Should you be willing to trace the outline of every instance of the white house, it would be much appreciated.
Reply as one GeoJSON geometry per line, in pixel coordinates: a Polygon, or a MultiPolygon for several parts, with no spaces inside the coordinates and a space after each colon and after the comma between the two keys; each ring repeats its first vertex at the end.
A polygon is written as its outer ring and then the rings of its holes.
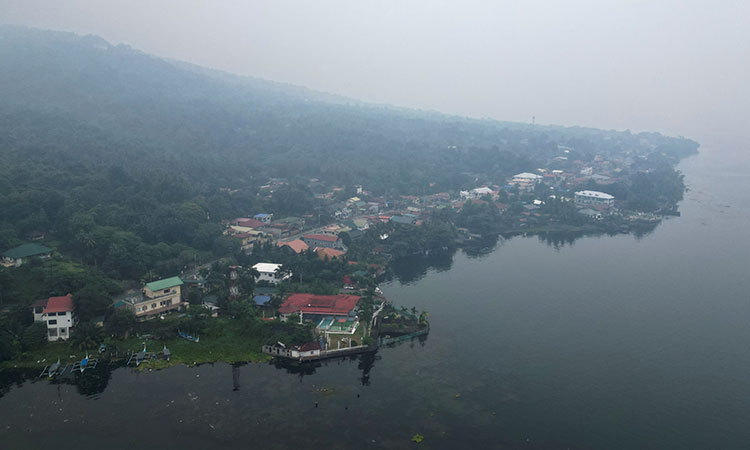
{"type": "Polygon", "coordinates": [[[251,267],[259,273],[255,280],[256,282],[265,281],[272,284],[276,284],[290,277],[290,273],[285,275],[281,273],[282,264],[266,263],[258,263],[251,267]]]}
{"type": "Polygon", "coordinates": [[[487,195],[493,195],[493,190],[486,186],[482,187],[475,188],[469,191],[460,191],[460,197],[467,199],[477,199],[481,197],[487,195]]]}
{"type": "Polygon", "coordinates": [[[34,307],[34,317],[36,321],[46,322],[47,328],[47,338],[49,342],[68,339],[72,332],[75,321],[74,316],[74,306],[72,296],[73,295],[69,294],[61,297],[51,297],[47,300],[41,315],[36,313],[41,302],[37,302],[31,307],[34,307]]]}
{"type": "Polygon", "coordinates": [[[609,194],[597,191],[586,190],[575,192],[574,200],[576,204],[582,206],[595,206],[608,208],[613,206],[615,197],[609,194]]]}
{"type": "Polygon", "coordinates": [[[509,183],[516,186],[520,189],[529,190],[533,190],[534,186],[542,180],[542,176],[531,173],[525,172],[514,175],[514,176],[509,183]]]}

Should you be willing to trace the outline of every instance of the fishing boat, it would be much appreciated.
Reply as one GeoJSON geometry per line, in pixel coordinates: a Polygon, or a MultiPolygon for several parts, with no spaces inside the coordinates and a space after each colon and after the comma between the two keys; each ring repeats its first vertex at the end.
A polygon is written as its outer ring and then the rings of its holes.
{"type": "Polygon", "coordinates": [[[79,368],[79,369],[82,374],[87,367],[89,362],[89,357],[88,352],[85,357],[80,361],[79,368]]]}
{"type": "Polygon", "coordinates": [[[51,378],[55,376],[61,365],[61,362],[59,358],[56,362],[49,366],[47,370],[49,378],[51,378]]]}
{"type": "Polygon", "coordinates": [[[199,342],[199,337],[195,337],[186,333],[179,331],[178,332],[179,336],[183,338],[192,342],[199,342]]]}
{"type": "Polygon", "coordinates": [[[146,357],[147,351],[146,353],[146,348],[145,343],[143,349],[143,350],[138,353],[136,357],[136,366],[139,366],[140,364],[146,357]]]}

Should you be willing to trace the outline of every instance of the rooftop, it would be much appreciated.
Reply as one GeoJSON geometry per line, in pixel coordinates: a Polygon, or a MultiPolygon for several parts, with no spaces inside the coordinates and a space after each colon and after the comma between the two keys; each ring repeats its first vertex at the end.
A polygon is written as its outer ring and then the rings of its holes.
{"type": "Polygon", "coordinates": [[[249,218],[238,218],[233,221],[234,225],[242,227],[251,228],[259,228],[265,225],[264,223],[258,220],[249,218]]]}
{"type": "Polygon", "coordinates": [[[305,239],[321,240],[322,241],[335,242],[339,240],[338,236],[329,235],[323,234],[307,234],[302,237],[305,239]]]}
{"type": "Polygon", "coordinates": [[[44,298],[46,299],[41,299],[37,300],[30,305],[29,307],[32,308],[36,308],[40,307],[42,308],[46,307],[49,299],[48,299],[44,298]]]}
{"type": "Polygon", "coordinates": [[[47,304],[43,312],[45,314],[49,313],[68,312],[72,312],[74,309],[73,299],[71,294],[60,297],[50,297],[47,302],[47,304]]]}
{"type": "Polygon", "coordinates": [[[24,258],[43,254],[50,253],[52,249],[43,245],[36,243],[27,243],[11,249],[10,249],[1,254],[4,257],[15,259],[24,258]]]}
{"type": "Polygon", "coordinates": [[[299,239],[295,239],[295,240],[284,242],[281,241],[276,244],[280,247],[287,246],[292,249],[296,253],[301,253],[309,248],[307,244],[303,241],[299,239]]]}
{"type": "Polygon", "coordinates": [[[256,270],[260,273],[274,273],[282,267],[282,264],[268,263],[256,263],[252,268],[256,270]]]}
{"type": "Polygon", "coordinates": [[[319,295],[304,293],[295,293],[286,298],[279,308],[279,313],[284,314],[288,314],[300,312],[307,314],[336,315],[348,315],[356,306],[360,298],[359,296],[339,294],[340,295],[319,295]]]}
{"type": "Polygon", "coordinates": [[[254,301],[256,305],[261,306],[266,304],[270,301],[272,297],[269,295],[256,295],[253,297],[253,301],[254,301]]]}
{"type": "Polygon", "coordinates": [[[318,256],[323,260],[326,256],[329,259],[334,259],[339,257],[345,254],[343,251],[330,248],[316,248],[316,252],[318,256]]]}
{"type": "Polygon", "coordinates": [[[166,279],[158,280],[153,282],[147,283],[146,286],[153,292],[166,289],[173,287],[182,285],[183,281],[177,276],[166,279]]]}
{"type": "Polygon", "coordinates": [[[586,190],[582,191],[575,192],[575,195],[592,198],[604,199],[605,200],[614,199],[614,196],[601,192],[597,191],[586,190]]]}
{"type": "Polygon", "coordinates": [[[514,175],[514,178],[530,179],[534,179],[535,180],[543,177],[540,177],[542,176],[536,174],[525,172],[514,175]]]}

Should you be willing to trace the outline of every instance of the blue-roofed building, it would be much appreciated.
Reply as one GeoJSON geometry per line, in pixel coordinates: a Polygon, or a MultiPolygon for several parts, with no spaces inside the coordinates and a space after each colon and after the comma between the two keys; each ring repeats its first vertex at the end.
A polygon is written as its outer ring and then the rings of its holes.
{"type": "Polygon", "coordinates": [[[253,218],[265,224],[270,224],[272,220],[273,216],[273,214],[261,213],[260,214],[256,214],[253,218]]]}
{"type": "Polygon", "coordinates": [[[269,295],[255,295],[253,298],[254,303],[255,301],[256,306],[265,306],[270,302],[272,297],[269,295]]]}

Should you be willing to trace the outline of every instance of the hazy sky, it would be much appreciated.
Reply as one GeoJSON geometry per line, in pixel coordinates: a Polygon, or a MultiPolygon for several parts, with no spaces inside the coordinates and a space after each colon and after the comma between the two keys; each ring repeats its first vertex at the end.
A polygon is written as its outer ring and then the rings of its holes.
{"type": "Polygon", "coordinates": [[[537,123],[592,126],[606,128],[659,131],[702,139],[724,134],[750,137],[750,1],[525,1],[507,2],[376,0],[220,1],[88,0],[66,1],[0,0],[0,22],[100,35],[113,43],[123,42],[146,52],[233,72],[297,84],[373,102],[435,110],[462,115],[528,122],[536,115],[537,123]]]}

